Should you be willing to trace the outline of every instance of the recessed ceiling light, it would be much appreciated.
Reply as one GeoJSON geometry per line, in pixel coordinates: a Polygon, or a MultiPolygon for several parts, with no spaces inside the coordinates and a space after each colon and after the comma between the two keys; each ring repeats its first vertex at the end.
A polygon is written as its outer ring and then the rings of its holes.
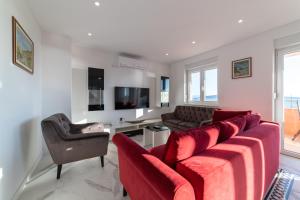
{"type": "Polygon", "coordinates": [[[164,55],[168,56],[170,54],[167,53],[164,55]]]}
{"type": "Polygon", "coordinates": [[[192,44],[196,44],[196,41],[192,41],[192,44]]]}
{"type": "Polygon", "coordinates": [[[238,22],[240,24],[241,24],[245,21],[243,19],[239,19],[238,22]]]}
{"type": "Polygon", "coordinates": [[[100,2],[96,1],[94,3],[95,6],[99,7],[100,6],[100,2]]]}
{"type": "Polygon", "coordinates": [[[88,33],[88,36],[92,37],[90,36],[94,35],[92,33],[88,33]]]}

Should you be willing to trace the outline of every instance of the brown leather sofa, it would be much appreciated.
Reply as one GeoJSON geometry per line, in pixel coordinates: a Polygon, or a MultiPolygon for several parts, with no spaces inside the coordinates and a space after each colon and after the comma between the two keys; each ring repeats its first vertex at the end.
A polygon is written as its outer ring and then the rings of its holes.
{"type": "Polygon", "coordinates": [[[212,120],[213,111],[217,109],[216,107],[198,106],[176,106],[175,111],[172,113],[162,114],[161,116],[163,124],[168,127],[172,130],[186,130],[192,128],[203,126],[205,124],[209,124],[212,120]]]}
{"type": "Polygon", "coordinates": [[[41,122],[42,130],[44,138],[54,163],[58,165],[57,172],[57,179],[59,179],[61,174],[62,164],[68,163],[85,159],[99,156],[101,159],[101,164],[104,168],[104,157],[107,153],[107,149],[109,140],[109,133],[103,132],[103,126],[99,123],[76,124],[72,124],[70,120],[63,114],[59,113],[51,116],[45,119],[41,122]]]}

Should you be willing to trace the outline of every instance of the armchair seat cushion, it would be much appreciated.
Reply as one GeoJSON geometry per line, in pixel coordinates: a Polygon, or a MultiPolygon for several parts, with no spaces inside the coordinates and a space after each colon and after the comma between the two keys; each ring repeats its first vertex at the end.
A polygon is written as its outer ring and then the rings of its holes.
{"type": "Polygon", "coordinates": [[[86,124],[71,124],[70,134],[82,134],[91,133],[100,132],[104,132],[104,127],[102,123],[88,123],[86,124]]]}
{"type": "Polygon", "coordinates": [[[77,140],[86,139],[98,137],[107,138],[108,140],[109,136],[109,133],[103,132],[91,132],[87,133],[81,133],[73,134],[65,135],[67,136],[63,139],[67,141],[70,140],[77,140]]]}

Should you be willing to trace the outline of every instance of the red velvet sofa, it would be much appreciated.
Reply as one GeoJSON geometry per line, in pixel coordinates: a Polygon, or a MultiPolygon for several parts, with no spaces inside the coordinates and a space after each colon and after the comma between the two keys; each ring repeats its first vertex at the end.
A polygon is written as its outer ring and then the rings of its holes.
{"type": "Polygon", "coordinates": [[[215,125],[207,128],[200,128],[191,130],[185,133],[172,133],[166,145],[159,146],[149,150],[144,149],[122,133],[117,134],[112,138],[118,149],[120,176],[120,181],[133,200],[236,200],[258,200],[262,199],[268,190],[277,171],[279,166],[279,156],[280,142],[279,125],[275,123],[262,121],[246,112],[246,116],[238,116],[244,120],[242,124],[238,122],[242,119],[224,120],[224,117],[229,118],[238,113],[222,112],[219,116],[214,116],[215,125]],[[228,126],[233,134],[224,138],[224,132],[229,131],[228,126]],[[205,141],[205,148],[198,148],[198,144],[203,146],[203,141],[205,141]],[[168,155],[178,160],[167,159],[168,155]],[[248,120],[257,121],[249,125],[248,120]],[[176,156],[170,154],[170,148],[172,153],[176,154],[176,156]],[[240,130],[236,129],[240,125],[240,130]],[[222,133],[223,137],[219,137],[222,133]],[[219,136],[216,137],[217,132],[219,136]]]}

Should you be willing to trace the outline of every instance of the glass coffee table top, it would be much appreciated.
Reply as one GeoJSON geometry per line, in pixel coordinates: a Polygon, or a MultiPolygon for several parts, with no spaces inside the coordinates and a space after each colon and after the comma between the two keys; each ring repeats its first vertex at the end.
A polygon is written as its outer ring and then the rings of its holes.
{"type": "Polygon", "coordinates": [[[158,131],[156,132],[160,131],[171,130],[169,128],[162,124],[156,124],[154,125],[150,125],[146,127],[145,128],[152,131],[158,131]]]}

